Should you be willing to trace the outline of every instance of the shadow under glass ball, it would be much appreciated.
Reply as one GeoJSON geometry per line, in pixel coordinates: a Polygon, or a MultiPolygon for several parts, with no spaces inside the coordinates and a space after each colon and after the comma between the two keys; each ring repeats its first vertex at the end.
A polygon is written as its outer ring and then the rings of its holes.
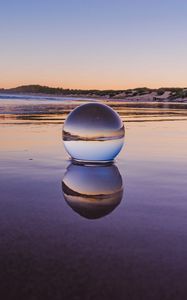
{"type": "Polygon", "coordinates": [[[120,151],[123,145],[124,141],[124,134],[125,134],[123,122],[121,120],[119,116],[113,109],[106,105],[98,103],[90,103],[81,105],[73,110],[68,116],[64,124],[63,133],[63,139],[65,148],[69,154],[74,160],[81,161],[95,162],[112,161],[117,155],[120,151]]]}
{"type": "Polygon", "coordinates": [[[76,212],[80,215],[88,219],[95,219],[100,218],[110,213],[118,206],[121,201],[123,194],[123,185],[122,178],[117,167],[114,165],[97,165],[93,166],[70,164],[64,177],[62,183],[62,188],[64,197],[69,206],[76,212]]]}

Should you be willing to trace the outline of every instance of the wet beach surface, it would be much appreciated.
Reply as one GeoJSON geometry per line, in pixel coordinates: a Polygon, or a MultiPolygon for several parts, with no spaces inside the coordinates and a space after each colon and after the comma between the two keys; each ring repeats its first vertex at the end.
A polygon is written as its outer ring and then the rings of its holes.
{"type": "Polygon", "coordinates": [[[128,300],[162,299],[166,300],[185,299],[187,295],[187,185],[187,104],[151,103],[126,103],[114,102],[110,105],[119,112],[125,124],[126,132],[125,146],[116,159],[114,166],[106,166],[98,168],[72,165],[64,149],[62,141],[62,125],[69,111],[83,101],[78,102],[66,100],[62,102],[49,100],[1,100],[0,105],[0,260],[1,299],[55,299],[108,300],[113,299],[128,300]]]}

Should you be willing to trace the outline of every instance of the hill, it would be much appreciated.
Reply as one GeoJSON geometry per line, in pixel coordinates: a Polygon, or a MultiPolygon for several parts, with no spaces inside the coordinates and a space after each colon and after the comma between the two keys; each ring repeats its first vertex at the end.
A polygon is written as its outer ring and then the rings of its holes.
{"type": "Polygon", "coordinates": [[[146,101],[176,101],[187,102],[187,88],[166,88],[152,89],[144,87],[132,89],[120,90],[98,90],[94,89],[90,90],[72,89],[57,88],[45,86],[37,85],[24,85],[13,88],[7,89],[0,89],[0,93],[12,94],[10,93],[23,94],[35,94],[40,95],[44,94],[46,95],[80,97],[104,98],[115,99],[131,100],[133,101],[137,100],[146,101]]]}

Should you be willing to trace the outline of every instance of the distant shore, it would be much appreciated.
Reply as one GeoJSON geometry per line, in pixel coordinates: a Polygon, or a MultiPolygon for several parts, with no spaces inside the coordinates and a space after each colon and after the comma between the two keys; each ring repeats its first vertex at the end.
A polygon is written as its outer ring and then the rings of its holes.
{"type": "Polygon", "coordinates": [[[44,97],[50,99],[70,98],[82,100],[97,100],[106,101],[135,102],[168,102],[187,103],[187,88],[161,88],[157,89],[143,88],[139,88],[123,90],[78,90],[72,89],[54,88],[46,86],[34,85],[29,85],[8,89],[0,89],[0,96],[8,98],[13,96],[14,97],[44,97]]]}
{"type": "Polygon", "coordinates": [[[45,93],[16,93],[0,92],[0,99],[12,99],[10,100],[17,99],[28,98],[32,99],[35,98],[39,100],[44,98],[47,100],[72,100],[72,99],[81,101],[99,101],[116,102],[120,102],[135,103],[139,102],[144,103],[142,102],[153,103],[151,102],[160,103],[187,103],[187,98],[183,99],[184,98],[170,99],[151,99],[145,95],[144,97],[131,97],[117,98],[102,96],[79,95],[67,95],[63,94],[61,95],[57,94],[57,95],[53,94],[53,95],[45,93]]]}

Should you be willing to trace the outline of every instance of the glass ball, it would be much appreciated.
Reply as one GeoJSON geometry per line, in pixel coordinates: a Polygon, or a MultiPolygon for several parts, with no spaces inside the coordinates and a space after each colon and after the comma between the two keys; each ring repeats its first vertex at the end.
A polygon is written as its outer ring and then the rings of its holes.
{"type": "Polygon", "coordinates": [[[69,154],[74,160],[81,161],[91,161],[95,162],[112,161],[117,155],[120,151],[123,145],[124,141],[124,126],[122,121],[117,113],[113,109],[106,105],[98,103],[89,103],[81,105],[73,110],[68,116],[64,124],[63,133],[63,139],[65,148],[69,154]]]}
{"type": "Polygon", "coordinates": [[[70,164],[64,177],[62,183],[62,188],[65,200],[72,209],[80,215],[86,218],[91,219],[95,219],[100,218],[110,213],[118,206],[121,201],[123,193],[123,185],[122,178],[117,167],[114,165],[80,165],[70,164]]]}

